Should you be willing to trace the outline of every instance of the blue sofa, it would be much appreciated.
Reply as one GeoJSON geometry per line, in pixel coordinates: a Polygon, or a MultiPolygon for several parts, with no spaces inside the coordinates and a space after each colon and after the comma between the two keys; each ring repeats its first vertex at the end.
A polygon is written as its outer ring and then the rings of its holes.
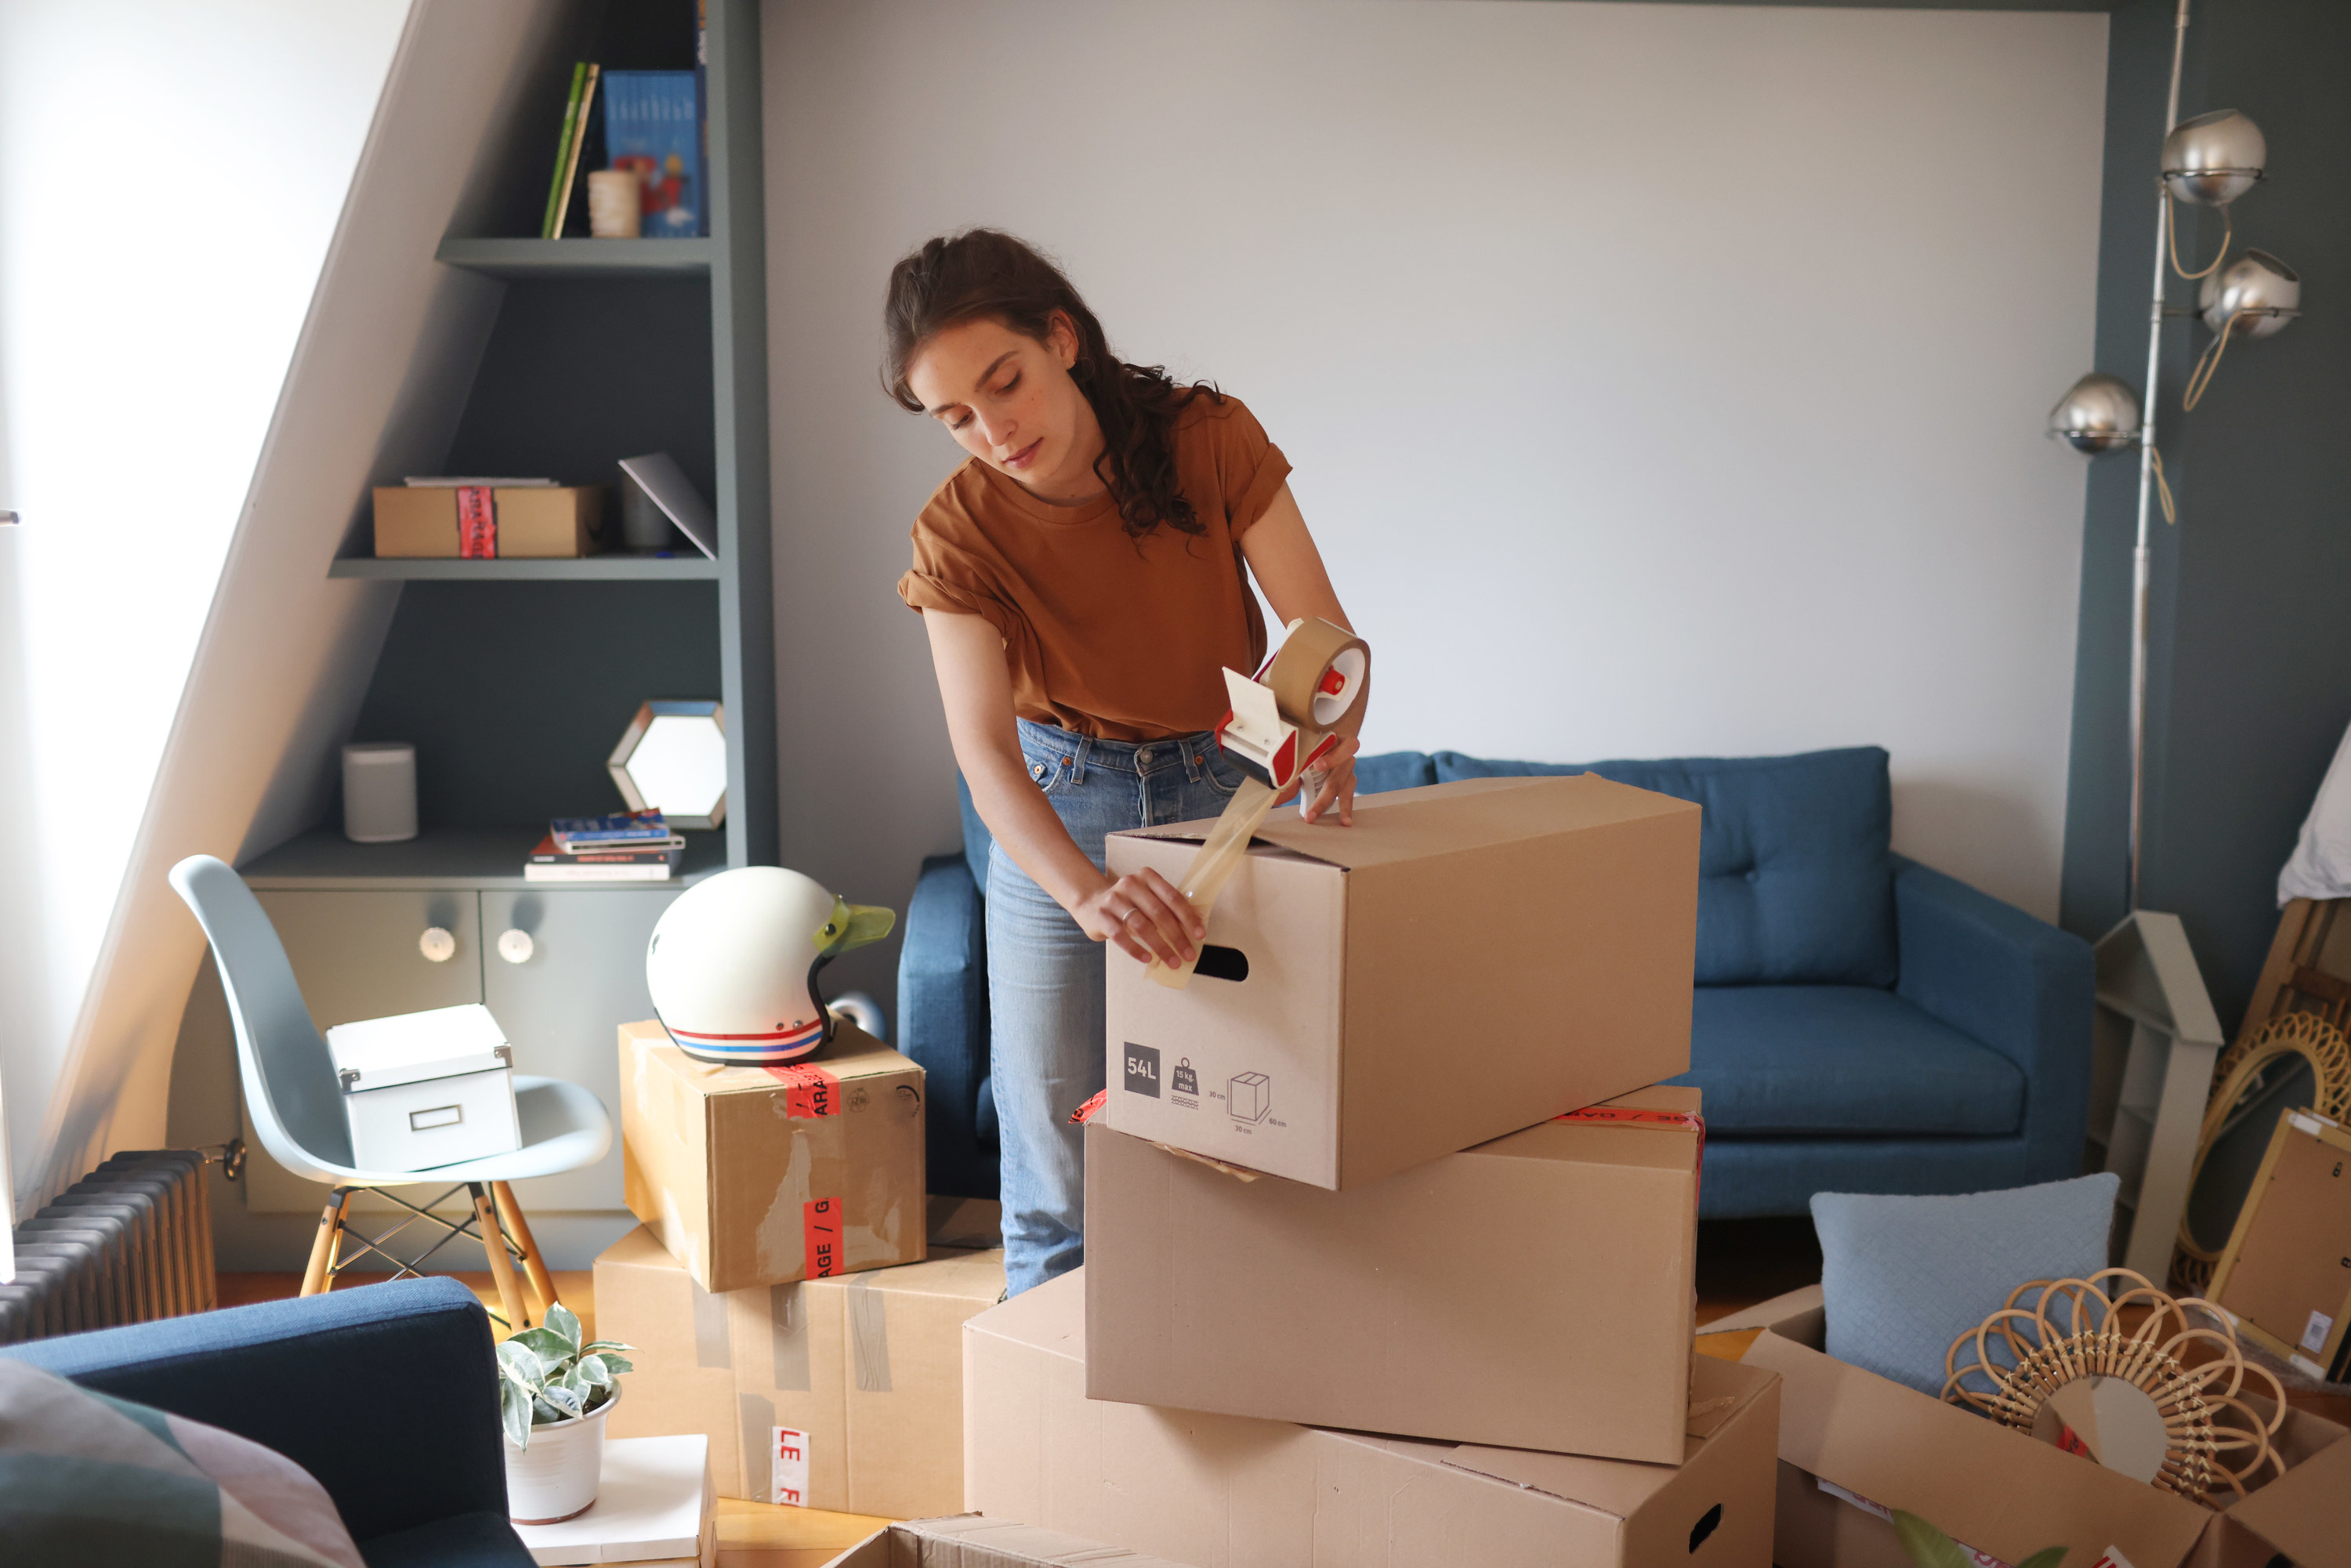
{"type": "MultiPolygon", "coordinates": [[[[1708,1127],[1700,1204],[1706,1218],[1805,1214],[1813,1192],[1959,1193],[2055,1179],[2079,1173],[2088,1100],[2094,973],[2088,944],[1945,874],[1891,853],[1887,753],[1857,747],[1792,757],[1552,765],[1479,759],[1450,752],[1384,754],[1358,764],[1365,793],[1470,778],[1587,771],[1703,805],[1691,1071],[1678,1081],[1702,1088],[1708,1127]]],[[[928,1074],[931,1190],[990,1197],[997,1194],[995,1108],[989,1088],[983,900],[987,836],[965,796],[965,853],[926,860],[908,915],[900,974],[901,1046],[928,1074]]]]}
{"type": "Polygon", "coordinates": [[[397,1281],[1,1347],[0,1353],[97,1390],[235,1432],[297,1461],[328,1490],[371,1568],[531,1568],[534,1559],[509,1524],[490,1320],[475,1296],[454,1279],[432,1278],[397,1281]]]}

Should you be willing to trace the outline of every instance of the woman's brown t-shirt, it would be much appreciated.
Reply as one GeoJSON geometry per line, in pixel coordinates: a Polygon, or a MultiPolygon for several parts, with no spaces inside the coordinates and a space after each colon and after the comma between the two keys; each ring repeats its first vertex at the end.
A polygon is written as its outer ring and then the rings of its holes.
{"type": "Polygon", "coordinates": [[[1149,740],[1209,729],[1228,708],[1221,668],[1253,671],[1264,655],[1268,637],[1238,545],[1287,481],[1290,465],[1238,399],[1200,393],[1177,415],[1174,443],[1177,483],[1207,531],[1191,536],[1162,524],[1139,539],[1127,534],[1109,496],[1075,507],[1050,506],[977,458],[967,459],[934,494],[913,526],[913,566],[897,586],[911,609],[979,614],[1002,636],[1019,716],[1102,739],[1149,740]]]}

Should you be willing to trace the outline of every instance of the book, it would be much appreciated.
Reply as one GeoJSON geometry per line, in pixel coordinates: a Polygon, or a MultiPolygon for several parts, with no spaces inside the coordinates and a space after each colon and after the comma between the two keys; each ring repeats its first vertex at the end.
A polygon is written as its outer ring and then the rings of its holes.
{"type": "Polygon", "coordinates": [[[683,836],[674,834],[659,842],[605,844],[576,844],[568,849],[558,844],[551,833],[543,837],[529,855],[528,864],[666,864],[676,867],[686,843],[683,836]]]}
{"type": "Polygon", "coordinates": [[[575,138],[580,115],[581,100],[587,68],[585,62],[575,62],[558,146],[553,173],[543,213],[541,238],[555,238],[559,233],[558,209],[569,175],[575,138]]]}
{"type": "Polygon", "coordinates": [[[576,124],[569,142],[564,173],[552,219],[552,231],[547,237],[559,238],[562,236],[581,157],[581,151],[588,139],[588,131],[601,68],[593,62],[586,66],[586,78],[576,124]]]}
{"type": "Polygon", "coordinates": [[[664,844],[672,835],[663,814],[656,810],[641,812],[615,813],[595,818],[555,819],[550,824],[549,837],[559,850],[574,844],[622,845],[626,844],[664,844]]]}
{"type": "Polygon", "coordinates": [[[708,559],[716,559],[716,522],[714,512],[676,462],[664,452],[622,459],[618,465],[708,559]]]}
{"type": "MultiPolygon", "coordinates": [[[[701,157],[701,166],[706,170],[711,167],[707,125],[708,93],[707,83],[708,28],[707,0],[695,0],[695,58],[696,142],[701,157]]],[[[706,236],[710,232],[710,203],[705,201],[698,233],[706,236]]]]}
{"type": "Polygon", "coordinates": [[[694,71],[613,71],[605,78],[603,123],[607,168],[635,170],[641,183],[641,235],[650,238],[695,237],[703,232],[706,201],[694,71]]]}
{"type": "Polygon", "coordinates": [[[668,862],[616,864],[601,863],[544,863],[534,861],[526,863],[523,870],[526,882],[594,883],[668,882],[674,875],[674,866],[668,862]]]}

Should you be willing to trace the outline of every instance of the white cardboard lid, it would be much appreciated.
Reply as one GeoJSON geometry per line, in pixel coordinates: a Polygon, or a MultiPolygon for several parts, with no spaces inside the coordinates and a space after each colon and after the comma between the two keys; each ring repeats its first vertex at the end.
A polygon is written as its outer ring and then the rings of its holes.
{"type": "Polygon", "coordinates": [[[339,1074],[356,1073],[343,1081],[346,1093],[510,1066],[507,1039],[487,1009],[478,1003],[339,1024],[325,1032],[330,1057],[339,1074]]]}

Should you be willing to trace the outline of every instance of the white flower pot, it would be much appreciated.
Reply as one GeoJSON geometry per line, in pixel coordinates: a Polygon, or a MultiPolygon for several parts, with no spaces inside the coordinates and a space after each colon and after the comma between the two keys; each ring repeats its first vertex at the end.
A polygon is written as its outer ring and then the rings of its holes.
{"type": "Polygon", "coordinates": [[[605,1419],[622,1396],[617,1384],[611,1398],[587,1416],[532,1427],[528,1448],[517,1448],[510,1439],[503,1439],[510,1519],[520,1524],[548,1524],[573,1518],[593,1504],[599,1490],[605,1419]]]}

